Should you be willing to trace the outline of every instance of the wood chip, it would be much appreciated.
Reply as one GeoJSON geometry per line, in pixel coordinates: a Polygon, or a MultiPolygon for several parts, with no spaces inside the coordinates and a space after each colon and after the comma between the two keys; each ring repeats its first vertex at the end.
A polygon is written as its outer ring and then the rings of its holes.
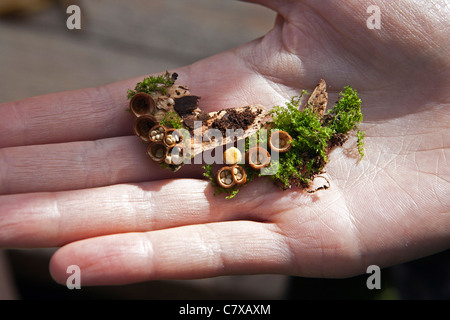
{"type": "Polygon", "coordinates": [[[313,111],[320,114],[320,115],[324,115],[325,110],[326,110],[328,98],[328,95],[326,91],[326,83],[324,79],[321,79],[308,100],[308,105],[310,105],[313,107],[313,111]]]}

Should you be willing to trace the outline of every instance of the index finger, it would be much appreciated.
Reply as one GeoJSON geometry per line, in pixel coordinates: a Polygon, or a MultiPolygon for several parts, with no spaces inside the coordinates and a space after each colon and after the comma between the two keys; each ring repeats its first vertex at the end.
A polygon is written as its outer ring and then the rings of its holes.
{"type": "MultiPolygon", "coordinates": [[[[132,125],[132,118],[129,113],[124,111],[128,108],[127,89],[133,89],[138,81],[142,81],[141,77],[92,88],[64,92],[35,97],[8,103],[0,104],[0,148],[6,147],[79,141],[94,140],[133,134],[132,125]]],[[[273,94],[270,82],[263,76],[259,76],[252,66],[245,61],[249,55],[248,50],[252,51],[258,42],[254,42],[200,61],[191,65],[170,71],[178,73],[177,84],[188,86],[190,93],[201,97],[199,104],[201,109],[210,111],[265,102],[265,104],[274,105],[279,102],[280,97],[273,94]]]]}
{"type": "MultiPolygon", "coordinates": [[[[132,118],[128,112],[127,90],[135,87],[137,82],[142,81],[142,77],[114,83],[104,86],[45,95],[8,103],[0,104],[0,148],[16,146],[94,140],[133,134],[132,125],[132,118]]],[[[242,94],[238,96],[228,93],[236,91],[242,92],[243,83],[249,86],[244,75],[249,76],[253,74],[252,70],[245,71],[246,66],[230,51],[201,61],[192,65],[171,71],[180,74],[176,83],[187,86],[192,93],[201,97],[200,106],[203,110],[225,108],[256,103],[255,95],[242,94]],[[237,82],[236,75],[242,75],[237,82]]]]}
{"type": "Polygon", "coordinates": [[[58,93],[35,97],[13,102],[0,104],[0,148],[5,147],[89,140],[132,134],[132,130],[129,124],[130,116],[125,110],[127,105],[126,88],[131,86],[137,79],[133,79],[104,86],[58,93]]]}

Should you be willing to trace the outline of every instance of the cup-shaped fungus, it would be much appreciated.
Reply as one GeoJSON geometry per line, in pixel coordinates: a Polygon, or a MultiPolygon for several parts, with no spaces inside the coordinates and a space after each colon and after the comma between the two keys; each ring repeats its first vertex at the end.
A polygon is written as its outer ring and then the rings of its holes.
{"type": "Polygon", "coordinates": [[[183,140],[183,137],[180,131],[172,128],[173,129],[167,129],[164,139],[164,143],[168,146],[173,146],[179,143],[183,140]]]}
{"type": "Polygon", "coordinates": [[[224,156],[223,154],[225,164],[232,165],[236,164],[240,162],[241,162],[242,156],[242,155],[239,149],[235,147],[230,147],[224,151],[224,156]]]}
{"type": "Polygon", "coordinates": [[[186,155],[184,148],[182,145],[174,145],[176,146],[169,147],[167,150],[166,156],[165,158],[165,162],[170,165],[181,165],[185,159],[186,155]]]}
{"type": "Polygon", "coordinates": [[[217,176],[217,181],[218,185],[224,188],[229,188],[233,187],[236,183],[236,182],[233,177],[233,171],[232,167],[228,166],[224,166],[218,171],[217,176]]]}
{"type": "Polygon", "coordinates": [[[165,135],[166,133],[166,129],[164,126],[157,124],[151,128],[149,132],[149,138],[151,142],[164,142],[165,135]]]}
{"type": "Polygon", "coordinates": [[[251,148],[248,152],[248,162],[251,167],[257,170],[258,170],[267,166],[270,164],[270,156],[269,152],[265,149],[261,147],[253,147],[255,148],[251,148]]]}
{"type": "Polygon", "coordinates": [[[147,115],[136,118],[134,125],[134,132],[142,141],[146,142],[150,142],[150,136],[149,138],[150,131],[157,123],[157,122],[156,118],[150,115],[147,115]]]}
{"type": "Polygon", "coordinates": [[[278,130],[272,132],[269,139],[269,145],[272,150],[278,152],[278,153],[282,153],[286,152],[291,148],[293,139],[292,138],[287,132],[278,130]]]}
{"type": "Polygon", "coordinates": [[[233,165],[232,168],[232,172],[233,178],[237,185],[238,184],[244,184],[246,181],[247,176],[246,172],[244,168],[238,165],[233,165]]]}
{"type": "Polygon", "coordinates": [[[131,99],[129,105],[130,109],[133,113],[135,116],[139,117],[144,115],[153,114],[156,105],[154,100],[151,95],[143,92],[137,92],[131,99]]]}
{"type": "Polygon", "coordinates": [[[147,149],[147,153],[152,160],[156,163],[162,163],[166,157],[167,148],[164,144],[157,142],[150,144],[147,149]]]}

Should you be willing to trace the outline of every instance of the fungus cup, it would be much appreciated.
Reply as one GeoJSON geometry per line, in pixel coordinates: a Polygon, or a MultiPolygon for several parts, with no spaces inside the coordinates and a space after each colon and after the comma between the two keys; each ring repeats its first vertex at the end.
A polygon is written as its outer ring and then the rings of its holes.
{"type": "Polygon", "coordinates": [[[157,142],[150,144],[147,149],[147,153],[150,158],[156,163],[162,163],[166,157],[167,148],[164,144],[157,142]]]}
{"type": "Polygon", "coordinates": [[[271,133],[269,140],[269,145],[272,150],[277,152],[280,153],[284,153],[288,151],[291,148],[293,140],[291,136],[285,131],[276,130],[271,133]]]}
{"type": "Polygon", "coordinates": [[[153,127],[157,124],[157,122],[156,118],[150,115],[145,115],[137,118],[136,118],[133,129],[134,129],[134,133],[143,141],[145,142],[149,142],[150,140],[150,132],[153,127]]]}
{"type": "Polygon", "coordinates": [[[183,137],[180,131],[176,129],[167,129],[164,139],[164,143],[169,147],[173,146],[183,141],[183,137]]]}
{"type": "Polygon", "coordinates": [[[233,187],[236,183],[235,179],[233,177],[233,168],[229,166],[223,166],[217,173],[217,182],[219,186],[227,189],[233,187]]]}
{"type": "Polygon", "coordinates": [[[233,165],[232,168],[232,172],[233,178],[236,183],[240,185],[245,183],[246,181],[247,176],[246,172],[244,168],[238,165],[233,165]]]}
{"type": "Polygon", "coordinates": [[[163,142],[165,137],[166,131],[167,131],[165,127],[160,125],[161,124],[157,124],[151,128],[149,132],[149,140],[152,142],[163,142]]]}
{"type": "Polygon", "coordinates": [[[171,165],[178,165],[182,164],[186,156],[186,154],[183,146],[179,144],[168,148],[167,151],[165,159],[166,164],[171,165]]]}
{"type": "Polygon", "coordinates": [[[224,162],[229,165],[234,165],[241,162],[242,158],[242,155],[239,149],[235,147],[231,147],[227,149],[224,152],[223,159],[224,157],[224,162]]]}
{"type": "Polygon", "coordinates": [[[134,95],[131,99],[129,105],[130,109],[135,116],[138,117],[145,115],[148,115],[153,114],[156,105],[154,100],[150,94],[142,92],[139,92],[134,95]]]}
{"type": "Polygon", "coordinates": [[[255,148],[251,148],[248,152],[248,163],[253,169],[258,170],[268,166],[270,163],[270,156],[269,152],[265,149],[261,147],[253,147],[255,148]]]}

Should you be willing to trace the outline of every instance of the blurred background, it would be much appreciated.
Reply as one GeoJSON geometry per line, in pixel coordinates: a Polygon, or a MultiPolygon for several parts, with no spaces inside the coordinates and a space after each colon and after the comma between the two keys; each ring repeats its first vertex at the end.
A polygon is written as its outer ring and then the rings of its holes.
{"type": "Polygon", "coordinates": [[[205,0],[97,0],[93,1],[37,0],[0,0],[0,64],[1,68],[0,87],[0,102],[9,101],[47,93],[101,85],[150,73],[160,72],[192,63],[203,58],[240,45],[263,35],[272,27],[274,20],[274,13],[262,7],[237,1],[205,0]],[[67,30],[66,21],[70,15],[65,12],[70,4],[77,4],[81,10],[81,30],[67,30]]]}
{"type": "MultiPolygon", "coordinates": [[[[72,0],[0,0],[0,103],[49,93],[101,85],[187,65],[201,59],[245,43],[263,35],[270,30],[276,15],[268,9],[239,1],[209,0],[72,0]],[[67,7],[74,4],[81,8],[81,30],[67,30],[67,7]]],[[[367,275],[342,280],[310,279],[277,275],[232,276],[198,280],[168,281],[154,281],[126,286],[81,288],[81,290],[70,290],[53,282],[48,271],[48,263],[54,248],[34,250],[0,250],[0,299],[44,299],[48,298],[65,299],[233,299],[347,299],[450,298],[449,289],[439,285],[442,281],[450,283],[447,270],[450,260],[448,252],[393,268],[382,270],[382,290],[368,290],[366,286],[367,275]]]]}

